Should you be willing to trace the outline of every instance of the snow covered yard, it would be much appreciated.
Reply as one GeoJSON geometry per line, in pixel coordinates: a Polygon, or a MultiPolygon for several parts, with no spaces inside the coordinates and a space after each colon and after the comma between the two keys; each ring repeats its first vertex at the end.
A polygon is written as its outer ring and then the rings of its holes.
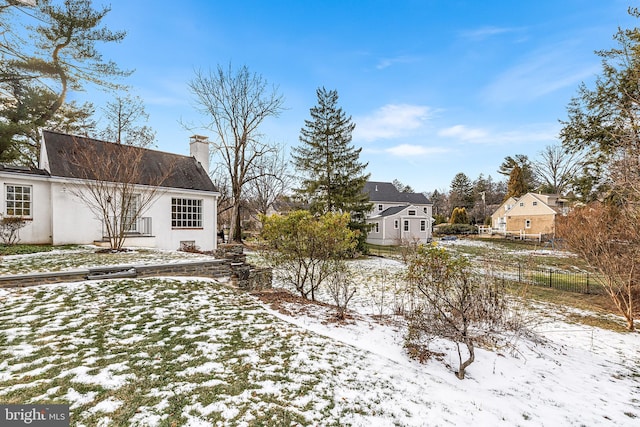
{"type": "MultiPolygon", "coordinates": [[[[346,324],[331,323],[332,308],[320,305],[305,305],[304,315],[285,315],[254,298],[214,281],[192,278],[101,281],[0,290],[0,400],[4,403],[69,402],[72,409],[72,425],[323,425],[414,426],[433,425],[638,425],[640,414],[640,334],[624,334],[566,323],[556,315],[539,324],[543,343],[521,339],[514,350],[479,351],[463,382],[456,379],[446,364],[455,365],[455,349],[446,343],[436,344],[445,356],[422,365],[408,359],[402,348],[403,322],[377,322],[378,303],[369,302],[364,289],[353,307],[358,310],[346,324]]],[[[371,290],[392,282],[393,264],[389,261],[370,260],[359,270],[371,290]]],[[[289,302],[292,314],[301,306],[289,302]]]]}
{"type": "Polygon", "coordinates": [[[96,253],[97,247],[93,246],[83,246],[72,249],[55,249],[49,252],[4,256],[0,257],[0,275],[29,273],[66,271],[74,269],[113,265],[149,264],[172,263],[191,260],[211,259],[211,256],[195,253],[176,251],[170,251],[147,248],[139,248],[125,252],[105,253],[96,253]]]}

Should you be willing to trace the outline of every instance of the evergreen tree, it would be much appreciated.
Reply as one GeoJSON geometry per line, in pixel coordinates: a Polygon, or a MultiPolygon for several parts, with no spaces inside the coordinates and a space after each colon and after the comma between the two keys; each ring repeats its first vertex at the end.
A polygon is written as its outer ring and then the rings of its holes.
{"type": "Polygon", "coordinates": [[[301,145],[293,148],[293,162],[296,169],[303,177],[301,188],[296,191],[309,203],[309,208],[312,213],[323,214],[329,212],[350,213],[352,217],[351,228],[361,230],[361,244],[366,234],[364,225],[365,213],[372,209],[368,197],[364,192],[364,186],[369,177],[365,170],[368,164],[359,162],[360,149],[351,145],[352,135],[355,125],[338,104],[338,95],[337,90],[317,89],[318,104],[310,109],[311,119],[305,120],[305,125],[301,130],[300,139],[301,145]]]}
{"type": "Polygon", "coordinates": [[[472,208],[474,205],[474,189],[471,180],[463,173],[457,173],[450,184],[450,191],[449,200],[451,208],[459,207],[472,208]]]}
{"type": "Polygon", "coordinates": [[[350,143],[355,125],[337,104],[338,100],[337,90],[328,91],[320,87],[317,91],[318,105],[310,109],[311,120],[305,120],[305,125],[301,130],[300,141],[302,145],[293,149],[294,166],[305,177],[298,192],[310,202],[311,211],[315,213],[336,212],[364,212],[359,209],[368,202],[362,191],[369,175],[363,173],[367,165],[359,162],[360,149],[355,149],[350,143]]]}
{"type": "Polygon", "coordinates": [[[102,21],[109,11],[109,7],[94,10],[90,0],[67,0],[63,2],[40,1],[24,2],[10,1],[0,6],[0,26],[2,33],[0,44],[0,93],[4,99],[0,111],[0,161],[27,163],[35,163],[34,152],[30,146],[30,139],[37,130],[56,120],[56,114],[63,112],[69,90],[78,91],[87,83],[95,84],[108,89],[116,89],[121,87],[115,80],[130,75],[130,71],[122,71],[112,62],[103,59],[96,46],[100,42],[120,42],[125,38],[125,32],[109,30],[102,21]]]}
{"type": "Polygon", "coordinates": [[[497,173],[510,177],[513,171],[514,167],[518,166],[520,168],[520,172],[523,176],[523,180],[527,187],[527,191],[525,193],[532,190],[537,187],[538,184],[534,173],[532,164],[527,155],[518,154],[514,156],[516,157],[506,156],[497,173]]]}
{"type": "Polygon", "coordinates": [[[529,190],[525,177],[521,168],[517,165],[515,165],[512,170],[509,179],[507,187],[507,193],[505,197],[505,200],[511,197],[518,198],[527,193],[529,190]]]}
{"type": "Polygon", "coordinates": [[[452,224],[469,224],[469,219],[468,214],[465,208],[463,207],[457,207],[453,209],[451,217],[449,222],[452,224]]]}

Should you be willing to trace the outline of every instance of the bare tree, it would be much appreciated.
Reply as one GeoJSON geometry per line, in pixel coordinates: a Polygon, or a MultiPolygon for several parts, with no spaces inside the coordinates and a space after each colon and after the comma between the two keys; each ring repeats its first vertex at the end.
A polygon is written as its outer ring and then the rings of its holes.
{"type": "Polygon", "coordinates": [[[200,112],[209,117],[211,121],[207,127],[214,131],[218,138],[212,143],[214,155],[218,155],[229,176],[233,204],[230,239],[238,242],[242,240],[240,211],[246,184],[258,176],[255,169],[259,164],[262,157],[273,152],[275,147],[262,141],[262,136],[257,129],[268,117],[276,117],[280,114],[284,100],[275,87],[268,89],[266,81],[259,74],[251,73],[245,65],[235,72],[230,65],[226,70],[219,66],[215,72],[210,71],[206,74],[197,70],[195,77],[189,83],[190,90],[194,96],[200,112]]]}
{"type": "Polygon", "coordinates": [[[326,279],[328,291],[334,302],[336,307],[336,316],[338,320],[344,320],[346,313],[348,304],[354,296],[357,288],[352,276],[343,260],[336,260],[331,270],[330,276],[326,279]]]}
{"type": "Polygon", "coordinates": [[[112,141],[116,143],[146,147],[153,145],[156,134],[149,126],[142,124],[147,122],[149,117],[145,110],[143,102],[141,98],[127,95],[126,97],[118,96],[112,101],[107,103],[103,110],[104,117],[107,121],[107,125],[100,134],[101,138],[108,141],[112,141]]]}
{"type": "Polygon", "coordinates": [[[278,199],[285,195],[287,191],[291,188],[294,178],[291,172],[284,145],[274,146],[274,151],[267,155],[262,157],[255,168],[255,179],[250,181],[247,190],[247,197],[249,206],[258,216],[263,215],[267,215],[269,210],[278,199]]]}
{"type": "Polygon", "coordinates": [[[66,156],[77,177],[83,181],[71,185],[71,193],[84,203],[103,223],[104,231],[112,249],[121,250],[126,239],[132,232],[137,230],[137,223],[147,209],[162,193],[160,185],[173,173],[174,164],[163,164],[161,168],[155,168],[156,173],[150,173],[145,167],[145,155],[146,149],[99,141],[80,141],[74,138],[73,144],[66,156]]]}
{"type": "Polygon", "coordinates": [[[556,232],[563,239],[570,250],[584,259],[593,270],[601,275],[604,289],[625,319],[629,330],[635,330],[634,317],[637,313],[636,301],[640,296],[640,216],[637,207],[594,202],[588,205],[576,208],[566,217],[560,218],[556,226],[556,232]]]}
{"type": "Polygon", "coordinates": [[[415,347],[415,341],[427,337],[439,337],[452,340],[456,345],[460,364],[456,376],[460,379],[464,379],[466,369],[475,359],[475,346],[491,336],[505,323],[507,312],[507,301],[504,286],[493,275],[487,274],[479,275],[472,271],[470,261],[463,257],[456,258],[444,249],[423,247],[409,263],[408,276],[411,283],[416,286],[427,302],[410,316],[410,328],[406,346],[411,349],[415,347]],[[467,354],[463,356],[462,345],[466,346],[467,354]]]}
{"type": "Polygon", "coordinates": [[[230,180],[226,170],[222,170],[218,165],[211,174],[212,181],[220,194],[217,204],[217,211],[218,229],[221,230],[228,228],[231,223],[231,212],[233,208],[233,203],[231,195],[231,189],[230,180]]]}
{"type": "Polygon", "coordinates": [[[540,190],[546,193],[563,195],[582,167],[582,155],[578,152],[568,152],[560,144],[547,146],[539,154],[539,158],[532,162],[532,169],[537,182],[539,182],[541,186],[540,190]]]}

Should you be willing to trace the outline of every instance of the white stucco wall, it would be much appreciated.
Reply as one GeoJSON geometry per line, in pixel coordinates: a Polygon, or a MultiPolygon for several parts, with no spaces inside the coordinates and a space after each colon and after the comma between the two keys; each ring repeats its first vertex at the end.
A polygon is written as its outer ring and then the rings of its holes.
{"type": "Polygon", "coordinates": [[[19,185],[31,187],[32,195],[32,217],[27,219],[26,226],[19,231],[20,243],[31,244],[48,244],[52,243],[51,220],[50,184],[46,177],[24,174],[2,173],[0,176],[0,198],[1,202],[0,211],[4,215],[6,215],[6,185],[19,185]]]}
{"type": "Polygon", "coordinates": [[[72,244],[93,244],[93,242],[102,238],[102,220],[94,214],[85,202],[79,199],[74,193],[77,189],[73,185],[60,181],[56,181],[52,180],[51,187],[51,206],[52,218],[51,216],[53,240],[53,245],[72,244]]]}
{"type": "MultiPolygon", "coordinates": [[[[55,245],[70,244],[91,244],[103,238],[102,218],[96,215],[87,204],[77,196],[78,186],[65,180],[34,175],[2,173],[0,177],[0,188],[2,201],[1,212],[6,214],[6,185],[29,185],[32,189],[32,216],[19,234],[21,243],[46,243],[55,245]]],[[[153,247],[171,250],[179,249],[182,241],[192,242],[202,250],[215,250],[217,245],[216,228],[217,195],[215,193],[177,189],[163,189],[157,195],[152,203],[140,216],[152,218],[151,236],[131,237],[125,241],[125,246],[153,247]],[[171,203],[173,197],[202,200],[202,228],[185,229],[173,228],[171,222],[171,203]]]]}
{"type": "Polygon", "coordinates": [[[153,221],[153,234],[156,240],[156,247],[173,250],[180,248],[180,242],[187,241],[192,241],[202,250],[214,250],[217,246],[216,228],[217,220],[216,214],[217,210],[216,197],[211,194],[205,194],[201,192],[185,190],[167,190],[162,193],[142,216],[145,217],[152,217],[153,221]],[[202,200],[202,217],[203,227],[200,229],[186,229],[172,228],[171,223],[171,202],[173,197],[202,200]]]}

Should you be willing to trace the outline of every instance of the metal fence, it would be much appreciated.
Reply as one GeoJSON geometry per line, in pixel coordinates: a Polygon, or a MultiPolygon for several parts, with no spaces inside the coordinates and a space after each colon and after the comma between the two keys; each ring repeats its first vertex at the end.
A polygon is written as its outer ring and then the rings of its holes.
{"type": "MultiPolygon", "coordinates": [[[[603,294],[604,290],[598,276],[585,272],[569,272],[550,268],[546,269],[527,269],[518,263],[517,282],[550,288],[564,291],[588,294],[603,294]]],[[[516,278],[514,273],[512,280],[516,278]]]]}
{"type": "MultiPolygon", "coordinates": [[[[530,269],[521,263],[512,266],[502,265],[496,269],[493,274],[501,280],[523,284],[527,284],[555,289],[570,292],[589,294],[605,294],[605,291],[598,276],[585,272],[572,272],[550,268],[536,269],[530,269]]],[[[401,257],[403,252],[397,247],[390,246],[388,247],[371,245],[369,248],[369,255],[385,257],[401,257]]]]}

